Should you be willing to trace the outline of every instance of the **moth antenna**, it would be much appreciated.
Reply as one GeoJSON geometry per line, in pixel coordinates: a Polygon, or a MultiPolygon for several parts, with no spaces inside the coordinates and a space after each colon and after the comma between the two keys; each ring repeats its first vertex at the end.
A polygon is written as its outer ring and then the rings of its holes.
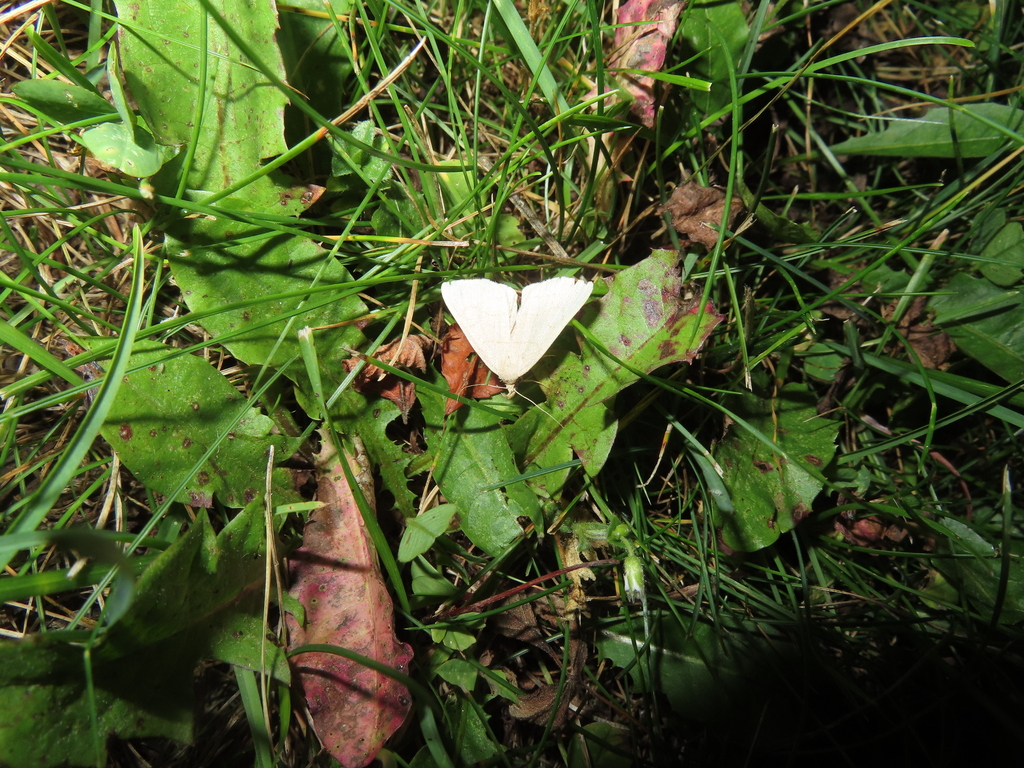
{"type": "Polygon", "coordinates": [[[528,402],[554,421],[557,424],[561,427],[562,423],[540,405],[516,389],[515,383],[505,385],[507,386],[507,391],[506,396],[511,398],[517,395],[528,402]]]}

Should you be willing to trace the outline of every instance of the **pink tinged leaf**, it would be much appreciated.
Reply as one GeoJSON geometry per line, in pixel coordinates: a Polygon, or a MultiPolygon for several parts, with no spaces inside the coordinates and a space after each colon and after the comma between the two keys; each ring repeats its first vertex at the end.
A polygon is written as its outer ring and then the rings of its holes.
{"type": "MultiPolygon", "coordinates": [[[[304,532],[303,545],[290,559],[291,593],[305,608],[305,627],[289,614],[289,649],[309,644],[329,644],[343,647],[405,673],[413,655],[412,649],[395,637],[392,601],[381,576],[374,549],[355,498],[333,447],[326,441],[318,463],[320,470],[318,498],[324,505],[312,514],[304,532]]],[[[333,757],[347,768],[361,768],[372,761],[387,739],[401,726],[412,705],[408,689],[391,678],[354,661],[330,653],[312,652],[293,657],[293,664],[304,693],[316,733],[333,757]]],[[[352,459],[350,464],[361,485],[369,473],[352,459]]],[[[372,489],[363,495],[372,501],[372,489]]]]}
{"type": "MultiPolygon", "coordinates": [[[[621,25],[615,31],[615,48],[608,64],[613,68],[659,72],[664,65],[667,54],[667,46],[675,32],[679,15],[687,0],[630,0],[618,10],[617,22],[621,25]]],[[[655,120],[654,79],[648,76],[632,73],[620,73],[619,78],[623,86],[634,98],[631,110],[646,127],[653,127],[655,120]]]]}

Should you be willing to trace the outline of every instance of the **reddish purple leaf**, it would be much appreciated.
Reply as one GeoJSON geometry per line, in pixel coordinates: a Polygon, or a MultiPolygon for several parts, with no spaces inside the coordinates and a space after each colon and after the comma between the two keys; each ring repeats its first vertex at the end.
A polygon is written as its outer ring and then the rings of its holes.
{"type": "MultiPolygon", "coordinates": [[[[335,449],[327,441],[317,463],[320,469],[318,498],[324,505],[312,514],[304,532],[303,545],[290,559],[291,595],[303,604],[306,619],[304,628],[289,614],[289,648],[318,643],[340,646],[404,672],[413,656],[412,648],[398,641],[394,633],[393,604],[380,573],[375,550],[335,449]]],[[[412,704],[408,689],[391,678],[333,653],[311,652],[294,657],[292,661],[306,699],[316,733],[333,757],[347,768],[361,768],[372,761],[387,739],[401,726],[412,704]]],[[[351,459],[352,472],[362,486],[370,471],[351,459]]],[[[363,494],[372,502],[372,488],[363,494]]]]}
{"type": "MultiPolygon", "coordinates": [[[[668,44],[676,29],[678,17],[687,0],[629,0],[619,9],[617,20],[621,26],[616,28],[614,51],[608,64],[613,68],[618,68],[659,72],[664,65],[668,44]]],[[[653,127],[655,121],[654,78],[633,73],[619,73],[618,79],[634,98],[631,110],[647,128],[653,127]]]]}

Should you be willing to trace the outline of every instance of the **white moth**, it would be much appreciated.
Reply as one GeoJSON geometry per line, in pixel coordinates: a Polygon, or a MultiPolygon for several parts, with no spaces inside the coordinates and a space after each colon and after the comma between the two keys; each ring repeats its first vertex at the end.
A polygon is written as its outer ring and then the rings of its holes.
{"type": "Polygon", "coordinates": [[[467,339],[486,366],[506,384],[511,395],[517,381],[535,365],[591,295],[593,283],[565,276],[527,285],[522,291],[521,301],[514,288],[486,279],[468,279],[442,283],[441,290],[445,303],[467,339]]]}

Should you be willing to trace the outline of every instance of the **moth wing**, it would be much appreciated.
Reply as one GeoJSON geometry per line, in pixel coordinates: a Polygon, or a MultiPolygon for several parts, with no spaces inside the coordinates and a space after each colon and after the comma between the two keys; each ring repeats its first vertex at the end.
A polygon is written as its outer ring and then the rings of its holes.
{"type": "Polygon", "coordinates": [[[559,277],[526,286],[523,290],[518,314],[511,333],[512,347],[517,350],[516,365],[517,378],[529,371],[547,351],[569,322],[590,297],[593,287],[592,282],[566,277],[559,277]]]}
{"type": "Polygon", "coordinates": [[[442,283],[441,290],[445,303],[467,339],[486,366],[503,381],[511,384],[523,374],[518,371],[511,338],[517,315],[518,297],[513,288],[487,279],[467,279],[442,283]]]}

